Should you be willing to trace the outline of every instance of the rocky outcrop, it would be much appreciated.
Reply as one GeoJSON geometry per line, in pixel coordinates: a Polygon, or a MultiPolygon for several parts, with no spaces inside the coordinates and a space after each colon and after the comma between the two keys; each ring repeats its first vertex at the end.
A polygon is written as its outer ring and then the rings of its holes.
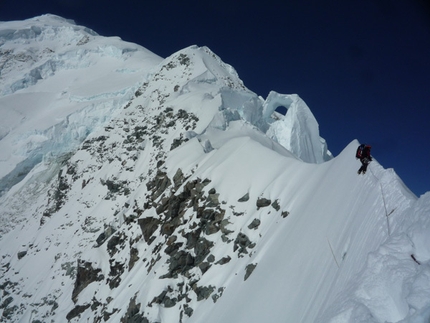
{"type": "Polygon", "coordinates": [[[141,305],[140,303],[136,303],[136,296],[132,298],[131,298],[125,315],[121,318],[120,322],[123,323],[150,323],[149,320],[140,313],[140,309],[141,305]]]}
{"type": "Polygon", "coordinates": [[[257,209],[265,207],[270,206],[272,202],[271,201],[270,199],[262,198],[258,198],[258,199],[256,203],[257,209]]]}
{"type": "Polygon", "coordinates": [[[72,299],[76,304],[79,293],[83,290],[90,284],[94,282],[103,280],[104,276],[101,273],[101,269],[94,269],[91,263],[89,262],[78,260],[77,267],[77,273],[74,288],[72,294],[72,299]]]}

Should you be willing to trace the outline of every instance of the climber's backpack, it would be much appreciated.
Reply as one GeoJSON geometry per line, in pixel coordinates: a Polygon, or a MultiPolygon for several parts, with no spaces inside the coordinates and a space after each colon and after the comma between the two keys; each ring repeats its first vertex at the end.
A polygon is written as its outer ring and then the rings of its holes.
{"type": "Polygon", "coordinates": [[[364,157],[369,157],[370,153],[371,146],[369,145],[361,144],[357,149],[356,154],[356,158],[358,158],[360,159],[364,157]],[[365,150],[369,150],[366,152],[365,154],[365,150]]]}

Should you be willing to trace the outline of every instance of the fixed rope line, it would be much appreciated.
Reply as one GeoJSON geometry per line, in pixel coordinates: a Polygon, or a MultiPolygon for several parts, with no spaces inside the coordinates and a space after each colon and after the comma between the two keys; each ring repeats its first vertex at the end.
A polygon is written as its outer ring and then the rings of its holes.
{"type": "Polygon", "coordinates": [[[372,168],[370,168],[370,170],[372,174],[377,180],[379,184],[381,192],[381,194],[385,211],[387,225],[388,235],[389,237],[391,234],[391,233],[388,216],[392,214],[393,213],[395,209],[394,209],[388,214],[385,197],[383,189],[382,184],[378,177],[373,173],[372,168]]]}
{"type": "Polygon", "coordinates": [[[332,255],[338,268],[340,268],[339,264],[335,256],[333,249],[329,240],[327,236],[327,239],[332,255]]]}

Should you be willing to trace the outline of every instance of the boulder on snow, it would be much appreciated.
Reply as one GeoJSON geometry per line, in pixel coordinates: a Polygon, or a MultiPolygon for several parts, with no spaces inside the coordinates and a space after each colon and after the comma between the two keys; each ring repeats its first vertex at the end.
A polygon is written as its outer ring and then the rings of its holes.
{"type": "Polygon", "coordinates": [[[270,206],[272,202],[271,201],[270,199],[262,198],[258,198],[257,202],[256,203],[257,209],[262,208],[260,207],[265,207],[270,206]]]}
{"type": "Polygon", "coordinates": [[[245,269],[246,271],[244,278],[244,281],[246,281],[252,273],[256,267],[258,265],[256,264],[250,264],[248,265],[247,265],[245,269]]]}
{"type": "Polygon", "coordinates": [[[258,219],[254,219],[248,226],[249,229],[257,229],[261,223],[262,222],[258,219]]]}
{"type": "Polygon", "coordinates": [[[247,193],[239,199],[238,198],[238,202],[245,202],[249,200],[249,193],[247,193]]]}

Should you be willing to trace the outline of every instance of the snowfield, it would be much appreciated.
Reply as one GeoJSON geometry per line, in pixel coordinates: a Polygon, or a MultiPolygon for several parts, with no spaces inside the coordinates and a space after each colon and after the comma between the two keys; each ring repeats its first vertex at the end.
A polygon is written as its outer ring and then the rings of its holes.
{"type": "Polygon", "coordinates": [[[139,46],[114,38],[101,37],[95,32],[57,16],[46,15],[22,21],[0,23],[0,305],[1,322],[78,322],[213,323],[223,322],[246,323],[276,322],[309,323],[426,323],[430,321],[430,191],[418,198],[406,187],[393,169],[386,169],[377,162],[377,152],[365,175],[356,175],[360,164],[354,157],[359,141],[353,139],[337,157],[331,154],[324,139],[320,137],[318,123],[306,103],[296,94],[287,95],[271,92],[265,99],[246,88],[233,67],[225,63],[207,47],[190,46],[164,59],[139,46]],[[287,109],[285,116],[275,111],[279,105],[287,109]]]}

